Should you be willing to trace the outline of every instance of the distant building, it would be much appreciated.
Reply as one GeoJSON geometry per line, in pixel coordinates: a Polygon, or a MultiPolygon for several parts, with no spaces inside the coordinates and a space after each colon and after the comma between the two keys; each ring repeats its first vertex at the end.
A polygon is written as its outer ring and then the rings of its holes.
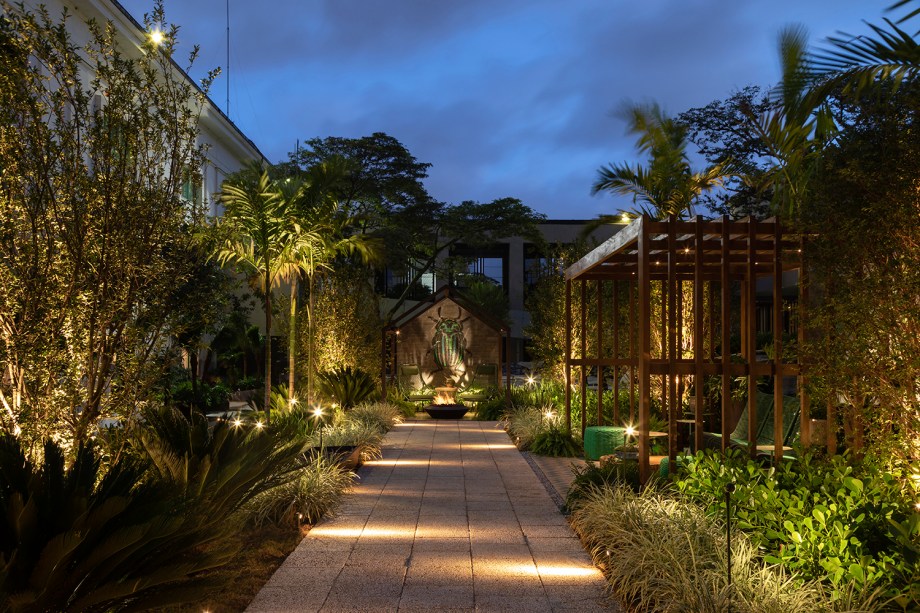
{"type": "MultiPolygon", "coordinates": [[[[471,260],[469,272],[486,278],[502,287],[508,297],[511,328],[511,362],[529,361],[527,350],[527,339],[523,331],[530,321],[530,315],[524,305],[529,288],[535,283],[537,274],[546,263],[546,254],[541,252],[539,246],[520,236],[499,240],[495,245],[485,248],[475,248],[459,245],[452,249],[449,255],[466,257],[471,260]]],[[[546,244],[569,244],[577,241],[584,232],[589,220],[546,220],[538,225],[546,244]]],[[[412,273],[399,275],[387,270],[378,277],[378,291],[386,296],[393,297],[401,292],[412,273]]],[[[429,272],[421,278],[419,291],[412,298],[419,299],[450,284],[451,280],[429,272]]],[[[589,235],[588,240],[600,243],[609,238],[622,228],[623,224],[601,225],[589,235]]],[[[410,301],[403,307],[403,312],[415,305],[416,301],[410,301]]],[[[384,308],[389,307],[384,299],[384,308]]]]}

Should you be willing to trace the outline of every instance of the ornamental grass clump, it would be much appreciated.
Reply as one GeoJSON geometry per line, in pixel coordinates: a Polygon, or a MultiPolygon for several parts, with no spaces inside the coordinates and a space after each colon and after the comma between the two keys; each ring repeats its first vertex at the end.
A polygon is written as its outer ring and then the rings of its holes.
{"type": "Polygon", "coordinates": [[[351,421],[366,424],[375,428],[382,433],[386,433],[398,424],[402,422],[403,416],[399,407],[389,402],[363,402],[352,409],[346,414],[351,421]]]}
{"type": "Polygon", "coordinates": [[[529,449],[533,441],[544,427],[544,411],[534,406],[511,409],[502,423],[509,435],[520,450],[524,451],[529,449]]]}
{"type": "Polygon", "coordinates": [[[356,478],[354,473],[342,469],[335,458],[327,458],[320,454],[312,457],[311,461],[304,466],[295,480],[263,493],[249,505],[250,522],[259,527],[267,523],[283,525],[315,524],[320,518],[334,510],[340,502],[342,497],[352,486],[356,478]]]}
{"type": "Polygon", "coordinates": [[[572,523],[589,547],[595,562],[606,574],[611,592],[632,610],[648,612],[668,611],[721,612],[730,609],[737,612],[786,613],[793,611],[827,611],[822,592],[815,584],[799,581],[778,567],[764,564],[755,557],[755,549],[743,535],[732,536],[732,587],[727,586],[725,528],[695,505],[675,499],[653,488],[648,488],[638,495],[626,484],[593,488],[577,501],[571,516],[572,523]]]}

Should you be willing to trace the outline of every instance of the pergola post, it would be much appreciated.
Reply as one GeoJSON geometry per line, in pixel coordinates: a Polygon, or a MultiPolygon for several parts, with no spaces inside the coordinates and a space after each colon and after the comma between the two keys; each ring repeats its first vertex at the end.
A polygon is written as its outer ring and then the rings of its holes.
{"type": "MultiPolygon", "coordinates": [[[[597,337],[595,355],[599,360],[603,358],[603,301],[602,297],[603,293],[603,281],[599,279],[596,281],[597,293],[597,322],[596,329],[597,337]]],[[[604,368],[600,363],[597,366],[597,425],[600,426],[604,425],[603,406],[604,368]]]]}
{"type": "Polygon", "coordinates": [[[704,308],[703,301],[704,297],[702,272],[703,268],[703,248],[702,217],[697,215],[695,220],[694,233],[694,262],[693,285],[693,331],[692,336],[694,367],[694,394],[695,398],[694,431],[694,450],[702,449],[703,442],[703,417],[704,379],[703,370],[704,346],[703,339],[704,333],[703,316],[704,308]]]}
{"type": "Polygon", "coordinates": [[[586,279],[580,280],[580,321],[581,325],[580,329],[581,347],[580,358],[582,362],[580,369],[581,374],[580,383],[580,425],[582,440],[584,437],[586,426],[587,399],[586,397],[587,387],[587,366],[583,363],[586,359],[587,347],[587,314],[586,279]]]}
{"type": "MultiPolygon", "coordinates": [[[[613,284],[612,310],[613,314],[613,356],[615,360],[621,359],[619,337],[620,332],[619,325],[619,282],[614,279],[613,284]]],[[[621,369],[618,361],[614,369],[613,397],[614,396],[612,417],[614,425],[621,423],[620,420],[619,407],[620,377],[621,369]]]]}
{"type": "Polygon", "coordinates": [[[731,430],[729,426],[729,417],[732,411],[731,382],[731,358],[730,338],[731,316],[730,273],[730,224],[728,216],[724,214],[722,222],[721,258],[720,275],[721,285],[720,289],[721,315],[721,414],[722,433],[721,440],[721,449],[723,453],[727,450],[731,430]]]}
{"type": "Polygon", "coordinates": [[[774,391],[774,456],[777,463],[782,459],[784,443],[783,402],[783,372],[782,339],[783,328],[782,297],[782,232],[778,220],[774,221],[773,286],[772,290],[773,306],[773,355],[774,391]]]}
{"type": "Polygon", "coordinates": [[[571,375],[572,345],[572,341],[571,324],[572,320],[571,303],[571,291],[572,281],[567,279],[565,285],[565,312],[566,316],[565,337],[565,362],[564,366],[565,390],[566,433],[571,434],[572,430],[571,417],[571,391],[572,379],[571,375]]]}
{"type": "Polygon", "coordinates": [[[650,319],[651,311],[650,306],[649,247],[648,219],[644,214],[640,221],[638,241],[638,324],[639,328],[638,339],[639,403],[639,464],[640,480],[644,483],[649,478],[649,448],[648,444],[650,397],[650,362],[651,356],[650,319]]]}
{"type": "Polygon", "coordinates": [[[747,385],[748,395],[747,399],[748,415],[748,450],[751,457],[756,457],[756,446],[758,431],[757,405],[756,401],[757,383],[755,374],[756,362],[756,350],[755,346],[756,330],[756,320],[754,310],[756,299],[756,223],[751,218],[748,222],[747,245],[747,261],[743,294],[741,299],[744,325],[742,335],[745,340],[743,352],[747,367],[747,385]]]}
{"type": "Polygon", "coordinates": [[[669,466],[673,468],[676,462],[677,448],[677,406],[676,361],[678,357],[678,319],[677,315],[678,305],[677,295],[678,291],[677,269],[676,218],[672,214],[667,221],[668,235],[667,241],[668,247],[668,255],[667,286],[668,294],[666,311],[668,328],[666,361],[667,367],[666,377],[668,393],[667,409],[668,429],[668,450],[669,466]]]}

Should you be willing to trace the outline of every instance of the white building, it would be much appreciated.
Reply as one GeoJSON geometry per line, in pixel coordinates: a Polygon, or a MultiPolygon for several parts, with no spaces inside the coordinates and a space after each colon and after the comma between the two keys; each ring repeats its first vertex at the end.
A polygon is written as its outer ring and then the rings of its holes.
{"type": "MultiPolygon", "coordinates": [[[[222,182],[228,175],[240,169],[249,161],[265,161],[265,157],[256,146],[211,100],[207,99],[201,114],[199,125],[200,144],[208,145],[207,162],[203,165],[200,185],[186,191],[185,196],[203,199],[211,216],[218,215],[223,212],[215,197],[222,182]]],[[[94,18],[98,23],[112,22],[120,36],[120,49],[124,54],[141,53],[141,47],[149,35],[142,25],[115,0],[25,0],[24,5],[27,11],[35,12],[41,4],[45,6],[52,18],[59,19],[65,9],[69,14],[68,24],[73,44],[83,46],[91,39],[86,22],[94,18]]],[[[175,64],[175,70],[197,88],[198,84],[175,64]]],[[[87,72],[92,68],[86,64],[87,72]]]]}

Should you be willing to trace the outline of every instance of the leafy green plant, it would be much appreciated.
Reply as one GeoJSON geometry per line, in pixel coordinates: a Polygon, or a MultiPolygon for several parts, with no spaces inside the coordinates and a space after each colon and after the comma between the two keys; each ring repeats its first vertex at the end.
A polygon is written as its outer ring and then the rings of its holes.
{"type": "Polygon", "coordinates": [[[496,421],[500,420],[506,411],[506,407],[504,395],[493,395],[490,399],[477,403],[476,408],[476,418],[485,421],[496,421]]]}
{"type": "Polygon", "coordinates": [[[376,380],[366,372],[346,366],[321,373],[317,377],[319,383],[318,388],[321,394],[337,403],[343,408],[349,409],[373,396],[376,391],[376,380]]]}
{"type": "Polygon", "coordinates": [[[717,455],[702,452],[682,466],[674,484],[683,496],[702,505],[712,517],[724,515],[724,486],[730,482],[735,484],[734,502],[737,524],[765,554],[766,560],[779,564],[805,578],[823,581],[829,590],[829,598],[836,603],[846,601],[864,607],[882,595],[905,607],[916,607],[920,602],[917,579],[920,575],[917,553],[920,542],[920,521],[914,519],[913,501],[904,498],[899,477],[846,456],[821,459],[807,454],[797,461],[766,469],[737,453],[731,453],[724,461],[717,455]]]}
{"type": "Polygon", "coordinates": [[[417,410],[417,406],[416,403],[410,402],[405,399],[402,394],[396,386],[389,386],[387,389],[387,394],[386,401],[390,404],[398,408],[403,417],[408,418],[414,418],[417,410]]]}
{"type": "Polygon", "coordinates": [[[558,424],[552,423],[547,427],[538,432],[531,443],[529,448],[530,452],[540,455],[559,457],[574,457],[582,455],[583,451],[581,446],[575,438],[570,434],[565,432],[558,424]]]}
{"type": "Polygon", "coordinates": [[[599,464],[587,463],[581,467],[573,466],[574,478],[567,495],[566,508],[570,510],[576,507],[578,502],[597,488],[621,485],[627,486],[636,493],[640,492],[641,486],[638,461],[613,461],[599,464]]]}
{"type": "Polygon", "coordinates": [[[633,610],[654,612],[667,611],[721,612],[727,610],[730,601],[733,611],[763,612],[804,611],[828,611],[821,588],[813,582],[801,582],[781,567],[763,564],[756,556],[756,549],[744,535],[739,534],[732,539],[732,588],[726,584],[727,559],[724,527],[692,503],[677,500],[654,488],[646,488],[638,495],[626,484],[590,488],[576,503],[571,516],[572,524],[589,547],[596,564],[604,571],[613,593],[633,610]]]}

